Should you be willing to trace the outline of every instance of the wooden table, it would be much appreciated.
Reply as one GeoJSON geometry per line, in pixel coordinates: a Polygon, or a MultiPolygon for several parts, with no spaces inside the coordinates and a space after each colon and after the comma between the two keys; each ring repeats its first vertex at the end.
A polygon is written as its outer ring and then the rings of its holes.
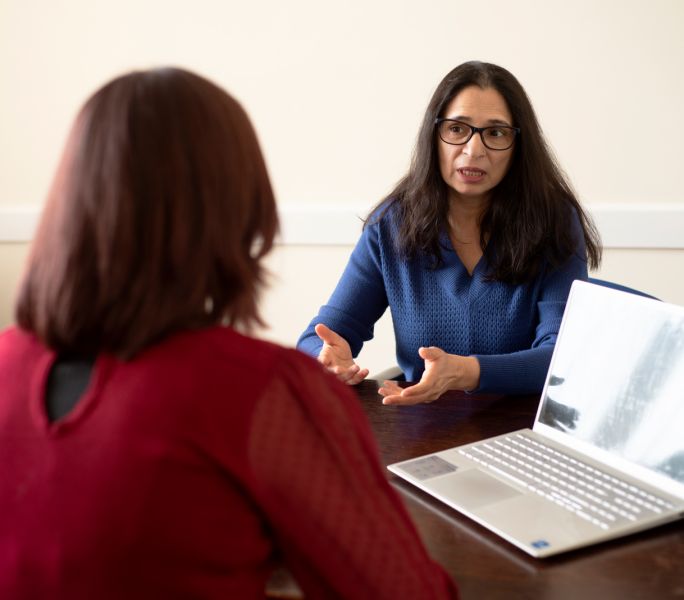
{"type": "MultiPolygon", "coordinates": [[[[547,600],[634,599],[657,600],[671,598],[684,598],[684,523],[680,522],[589,548],[546,559],[534,559],[472,521],[404,481],[388,473],[393,484],[400,493],[432,556],[445,567],[457,582],[464,599],[483,600],[535,598],[547,600]]],[[[407,407],[383,406],[377,393],[378,381],[366,380],[355,388],[376,436],[382,461],[384,465],[532,425],[539,397],[478,396],[451,392],[432,404],[407,407]]]]}

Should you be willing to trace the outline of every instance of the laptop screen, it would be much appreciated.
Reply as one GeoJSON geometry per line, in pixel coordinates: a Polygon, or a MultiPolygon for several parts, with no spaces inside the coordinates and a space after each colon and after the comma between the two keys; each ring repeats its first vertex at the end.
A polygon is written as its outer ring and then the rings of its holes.
{"type": "Polygon", "coordinates": [[[600,449],[684,484],[684,308],[585,283],[576,282],[573,286],[554,353],[537,421],[600,449]]]}

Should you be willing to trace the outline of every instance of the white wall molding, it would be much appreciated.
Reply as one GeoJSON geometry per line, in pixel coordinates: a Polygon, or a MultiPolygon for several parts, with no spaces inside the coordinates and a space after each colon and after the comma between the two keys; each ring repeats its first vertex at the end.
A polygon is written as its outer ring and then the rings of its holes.
{"type": "Polygon", "coordinates": [[[0,243],[15,242],[26,242],[31,240],[34,234],[37,225],[41,207],[33,205],[25,206],[0,206],[0,243]]]}
{"type": "Polygon", "coordinates": [[[607,203],[587,206],[602,237],[604,248],[642,248],[665,249],[684,249],[684,203],[627,204],[607,203]]]}
{"type": "MultiPolygon", "coordinates": [[[[586,206],[594,219],[606,248],[631,248],[684,249],[684,203],[635,204],[631,203],[605,203],[586,206]]],[[[362,226],[362,221],[370,208],[366,206],[332,205],[317,206],[285,204],[281,206],[281,242],[287,245],[350,245],[355,244],[362,226]]]]}
{"type": "MultiPolygon", "coordinates": [[[[605,203],[586,206],[598,225],[605,248],[629,248],[684,249],[684,203],[659,203],[655,204],[637,203],[605,203]]],[[[282,204],[280,208],[281,226],[280,243],[286,245],[352,245],[356,242],[369,207],[360,205],[332,205],[282,204]]],[[[32,240],[38,221],[41,206],[0,206],[0,243],[25,242],[32,240]]]]}

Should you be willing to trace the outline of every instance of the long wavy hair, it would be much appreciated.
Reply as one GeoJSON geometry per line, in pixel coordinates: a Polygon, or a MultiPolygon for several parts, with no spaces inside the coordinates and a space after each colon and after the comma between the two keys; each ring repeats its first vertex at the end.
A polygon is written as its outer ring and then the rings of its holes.
{"type": "Polygon", "coordinates": [[[43,213],[16,304],[17,323],[59,353],[90,356],[105,350],[127,359],[170,333],[228,322],[246,329],[259,320],[256,297],[264,276],[260,259],[270,250],[278,225],[275,201],[256,135],[244,110],[226,91],[204,78],[183,69],[165,68],[130,73],[113,80],[96,92],[82,108],[71,131],[43,213]]]}
{"type": "Polygon", "coordinates": [[[601,247],[599,235],[593,223],[578,201],[572,188],[547,145],[530,101],[518,80],[507,70],[494,64],[472,61],[460,65],[447,74],[437,87],[427,108],[418,136],[409,171],[389,194],[372,211],[366,224],[380,217],[391,207],[398,226],[397,246],[406,257],[411,258],[422,253],[430,256],[435,267],[443,264],[439,238],[447,223],[449,207],[448,188],[440,173],[437,145],[439,141],[434,119],[441,117],[451,101],[466,87],[475,85],[483,89],[492,88],[499,92],[505,100],[513,119],[512,125],[521,128],[521,133],[516,140],[509,169],[503,179],[492,191],[490,201],[480,223],[480,243],[489,263],[488,279],[517,284],[531,280],[545,264],[553,268],[561,265],[575,252],[579,242],[573,222],[577,214],[584,237],[587,261],[591,268],[597,268],[601,258],[601,247]]]}

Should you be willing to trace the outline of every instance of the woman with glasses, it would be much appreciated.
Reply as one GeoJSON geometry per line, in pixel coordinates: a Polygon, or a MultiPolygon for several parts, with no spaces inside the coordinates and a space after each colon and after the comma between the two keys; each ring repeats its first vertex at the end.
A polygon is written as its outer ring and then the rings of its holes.
{"type": "Polygon", "coordinates": [[[263,599],[266,580],[276,564],[286,563],[308,598],[448,598],[457,594],[447,574],[429,558],[400,500],[381,469],[370,429],[353,393],[308,356],[245,335],[258,320],[257,299],[264,277],[262,258],[271,248],[278,224],[274,197],[256,137],[244,109],[220,87],[188,71],[169,68],[130,73],[107,83],[88,100],[74,124],[35,239],[17,304],[17,325],[0,336],[0,598],[128,599],[157,598],[263,599]]]}
{"type": "Polygon", "coordinates": [[[449,389],[516,394],[541,391],[572,280],[587,278],[587,265],[598,267],[601,251],[598,235],[547,146],[531,104],[522,86],[510,72],[491,63],[467,62],[453,69],[438,85],[425,114],[409,171],[387,197],[372,211],[337,288],[298,341],[299,348],[315,356],[344,382],[354,385],[369,374],[354,361],[364,342],[372,338],[374,325],[389,305],[395,332],[397,360],[406,380],[419,383],[402,390],[395,381],[386,381],[380,391],[386,404],[410,404],[433,401],[449,389]]]}

